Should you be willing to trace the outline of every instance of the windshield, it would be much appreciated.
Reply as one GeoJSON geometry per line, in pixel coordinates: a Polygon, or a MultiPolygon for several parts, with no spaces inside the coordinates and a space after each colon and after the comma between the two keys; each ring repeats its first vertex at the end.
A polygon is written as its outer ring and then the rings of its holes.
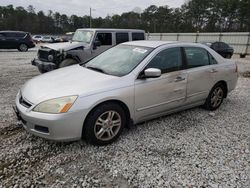
{"type": "Polygon", "coordinates": [[[93,32],[91,31],[77,30],[74,34],[73,39],[72,37],[72,41],[82,42],[89,43],[90,43],[91,40],[93,35],[93,32]]]}
{"type": "Polygon", "coordinates": [[[152,48],[135,46],[125,45],[119,45],[106,51],[100,55],[96,57],[91,60],[86,64],[85,63],[86,68],[89,68],[97,71],[116,76],[123,76],[127,74],[133,70],[153,49],[152,48]]]}

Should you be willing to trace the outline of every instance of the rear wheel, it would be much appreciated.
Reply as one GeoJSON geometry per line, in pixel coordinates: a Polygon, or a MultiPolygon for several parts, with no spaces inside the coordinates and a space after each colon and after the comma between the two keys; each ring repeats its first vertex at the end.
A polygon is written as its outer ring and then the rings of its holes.
{"type": "Polygon", "coordinates": [[[24,52],[28,51],[28,46],[25,44],[23,43],[19,45],[18,49],[20,52],[24,52]]]}
{"type": "Polygon", "coordinates": [[[87,142],[92,144],[95,145],[106,145],[110,143],[111,143],[118,138],[122,131],[126,123],[126,117],[123,109],[118,104],[114,103],[107,103],[102,105],[101,105],[96,108],[89,114],[83,129],[83,135],[87,142]]]}
{"type": "Polygon", "coordinates": [[[207,110],[211,110],[212,111],[218,109],[222,103],[225,95],[227,93],[225,93],[226,91],[225,86],[221,83],[219,83],[215,85],[210,92],[208,97],[207,98],[204,106],[207,110]]]}
{"type": "Polygon", "coordinates": [[[78,63],[76,60],[72,59],[66,59],[64,60],[60,63],[59,68],[60,68],[73,65],[75,64],[79,64],[78,63]]]}

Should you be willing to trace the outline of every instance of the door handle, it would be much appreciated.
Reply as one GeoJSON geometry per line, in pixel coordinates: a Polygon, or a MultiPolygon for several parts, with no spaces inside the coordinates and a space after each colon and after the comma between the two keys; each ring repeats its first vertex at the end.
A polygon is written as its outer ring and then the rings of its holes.
{"type": "Polygon", "coordinates": [[[177,82],[179,82],[185,80],[185,78],[180,76],[176,77],[174,81],[177,82]]]}

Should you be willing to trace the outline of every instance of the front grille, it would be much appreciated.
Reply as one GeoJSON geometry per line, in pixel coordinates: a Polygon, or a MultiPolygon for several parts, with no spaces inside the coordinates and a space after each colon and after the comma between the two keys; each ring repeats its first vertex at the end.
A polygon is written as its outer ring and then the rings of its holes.
{"type": "Polygon", "coordinates": [[[41,61],[42,60],[48,61],[48,57],[50,54],[48,50],[45,50],[39,49],[38,53],[38,57],[41,61]]]}
{"type": "Polygon", "coordinates": [[[28,102],[21,96],[19,100],[19,103],[23,106],[27,108],[29,108],[33,105],[28,102]]]}

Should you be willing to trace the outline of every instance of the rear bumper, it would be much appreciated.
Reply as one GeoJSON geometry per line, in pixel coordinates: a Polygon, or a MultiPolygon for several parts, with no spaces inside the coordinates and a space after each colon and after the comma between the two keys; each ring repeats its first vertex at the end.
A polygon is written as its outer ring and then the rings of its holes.
{"type": "Polygon", "coordinates": [[[47,71],[51,71],[57,68],[56,64],[55,64],[51,62],[45,62],[39,60],[39,59],[35,59],[31,61],[31,64],[38,67],[39,68],[47,71]]]}

